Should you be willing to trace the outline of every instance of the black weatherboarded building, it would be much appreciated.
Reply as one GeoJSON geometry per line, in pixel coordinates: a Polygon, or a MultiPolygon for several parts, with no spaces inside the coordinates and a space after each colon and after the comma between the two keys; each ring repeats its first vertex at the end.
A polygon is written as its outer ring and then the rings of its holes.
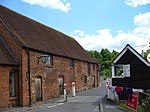
{"type": "Polygon", "coordinates": [[[150,63],[149,63],[134,49],[129,45],[126,45],[126,46],[120,53],[117,57],[112,63],[112,85],[115,86],[129,87],[137,89],[149,89],[150,87],[150,63]]]}

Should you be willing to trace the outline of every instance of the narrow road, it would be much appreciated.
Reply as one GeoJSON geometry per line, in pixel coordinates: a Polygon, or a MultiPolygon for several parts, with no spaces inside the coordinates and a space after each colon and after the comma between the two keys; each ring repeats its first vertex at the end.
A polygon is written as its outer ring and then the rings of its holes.
{"type": "Polygon", "coordinates": [[[14,109],[7,110],[3,112],[27,112],[25,111],[30,112],[126,112],[121,110],[116,107],[116,103],[111,101],[107,100],[106,93],[105,81],[103,81],[102,86],[101,86],[97,88],[92,89],[84,91],[78,92],[75,97],[68,96],[68,101],[66,102],[64,102],[64,99],[62,99],[52,100],[48,102],[43,104],[43,103],[33,106],[29,108],[21,108],[13,110],[14,109]]]}
{"type": "MultiPolygon", "coordinates": [[[[121,110],[116,107],[116,103],[111,101],[108,101],[106,97],[106,92],[105,81],[104,81],[101,87],[96,88],[80,92],[78,92],[76,97],[68,97],[68,101],[64,103],[63,102],[62,104],[63,100],[57,100],[55,103],[57,102],[58,104],[58,106],[52,107],[49,106],[49,108],[44,108],[40,110],[35,111],[38,112],[125,112],[121,110]]],[[[48,102],[47,106],[49,104],[48,102]]]]}

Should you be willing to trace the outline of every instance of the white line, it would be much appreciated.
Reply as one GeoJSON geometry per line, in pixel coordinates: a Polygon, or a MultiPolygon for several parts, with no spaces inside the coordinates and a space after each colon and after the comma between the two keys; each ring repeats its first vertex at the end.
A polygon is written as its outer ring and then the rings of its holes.
{"type": "Polygon", "coordinates": [[[100,108],[101,112],[104,112],[103,109],[102,101],[100,99],[100,108]]]}
{"type": "MultiPolygon", "coordinates": [[[[40,110],[40,111],[45,110],[48,108],[48,109],[51,108],[59,106],[65,104],[63,103],[59,103],[59,104],[51,106],[42,106],[44,107],[41,106],[38,108],[34,110],[36,112],[40,110]],[[41,107],[41,108],[40,109],[40,107],[41,107]]],[[[32,109],[32,111],[33,111],[33,110],[32,109]]]]}
{"type": "Polygon", "coordinates": [[[51,108],[62,105],[65,103],[59,103],[59,104],[51,106],[48,106],[48,108],[51,108]]]}
{"type": "Polygon", "coordinates": [[[110,109],[115,109],[117,107],[109,105],[105,105],[105,108],[110,109]]]}

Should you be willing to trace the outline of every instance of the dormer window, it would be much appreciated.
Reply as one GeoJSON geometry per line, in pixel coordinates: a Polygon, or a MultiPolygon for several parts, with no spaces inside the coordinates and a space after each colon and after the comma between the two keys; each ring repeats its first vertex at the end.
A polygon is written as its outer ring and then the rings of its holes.
{"type": "Polygon", "coordinates": [[[47,54],[43,54],[42,57],[42,62],[46,64],[51,65],[53,64],[52,56],[47,54]]]}

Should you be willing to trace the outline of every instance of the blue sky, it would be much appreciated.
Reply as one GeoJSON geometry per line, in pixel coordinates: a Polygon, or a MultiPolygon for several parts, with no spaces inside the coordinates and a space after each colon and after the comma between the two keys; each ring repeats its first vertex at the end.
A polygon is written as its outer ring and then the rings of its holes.
{"type": "Polygon", "coordinates": [[[15,11],[35,20],[66,34],[76,39],[85,49],[90,50],[95,50],[99,51],[103,48],[107,48],[112,51],[115,50],[120,51],[127,43],[139,50],[140,49],[134,46],[145,45],[142,49],[146,49],[146,43],[150,38],[150,0],[1,0],[0,3],[1,4],[15,11]]]}

